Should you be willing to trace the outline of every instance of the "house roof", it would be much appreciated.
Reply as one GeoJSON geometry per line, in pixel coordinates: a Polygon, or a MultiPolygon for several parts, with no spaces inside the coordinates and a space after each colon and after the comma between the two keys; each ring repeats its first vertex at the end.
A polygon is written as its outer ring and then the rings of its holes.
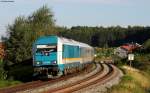
{"type": "Polygon", "coordinates": [[[130,52],[131,51],[135,50],[136,49],[140,47],[135,44],[126,44],[124,45],[123,45],[120,47],[130,52]]]}

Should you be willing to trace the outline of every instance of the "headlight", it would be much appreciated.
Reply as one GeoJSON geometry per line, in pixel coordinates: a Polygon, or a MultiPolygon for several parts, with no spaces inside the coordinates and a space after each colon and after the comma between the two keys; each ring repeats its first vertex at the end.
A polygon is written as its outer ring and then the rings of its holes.
{"type": "Polygon", "coordinates": [[[39,63],[41,62],[36,62],[37,65],[41,64],[39,63]]]}
{"type": "Polygon", "coordinates": [[[55,59],[53,62],[52,60],[52,64],[56,64],[57,63],[55,59]]]}

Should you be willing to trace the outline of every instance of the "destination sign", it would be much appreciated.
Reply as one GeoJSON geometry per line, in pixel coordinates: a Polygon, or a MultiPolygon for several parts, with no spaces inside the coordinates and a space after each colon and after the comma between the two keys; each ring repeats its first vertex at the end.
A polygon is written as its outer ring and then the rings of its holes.
{"type": "Polygon", "coordinates": [[[37,45],[37,48],[56,48],[56,46],[52,45],[37,45]]]}

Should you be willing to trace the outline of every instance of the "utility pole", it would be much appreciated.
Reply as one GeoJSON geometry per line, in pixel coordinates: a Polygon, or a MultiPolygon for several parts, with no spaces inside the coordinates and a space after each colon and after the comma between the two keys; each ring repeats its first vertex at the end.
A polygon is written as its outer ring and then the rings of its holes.
{"type": "Polygon", "coordinates": [[[130,60],[130,67],[132,67],[131,63],[133,62],[130,60]]]}

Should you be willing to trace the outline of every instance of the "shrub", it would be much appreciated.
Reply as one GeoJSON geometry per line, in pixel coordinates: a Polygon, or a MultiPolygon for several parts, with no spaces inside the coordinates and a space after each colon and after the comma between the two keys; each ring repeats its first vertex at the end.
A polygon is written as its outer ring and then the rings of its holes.
{"type": "Polygon", "coordinates": [[[7,75],[5,70],[4,69],[4,63],[2,59],[0,59],[0,80],[2,80],[6,79],[7,75]]]}

